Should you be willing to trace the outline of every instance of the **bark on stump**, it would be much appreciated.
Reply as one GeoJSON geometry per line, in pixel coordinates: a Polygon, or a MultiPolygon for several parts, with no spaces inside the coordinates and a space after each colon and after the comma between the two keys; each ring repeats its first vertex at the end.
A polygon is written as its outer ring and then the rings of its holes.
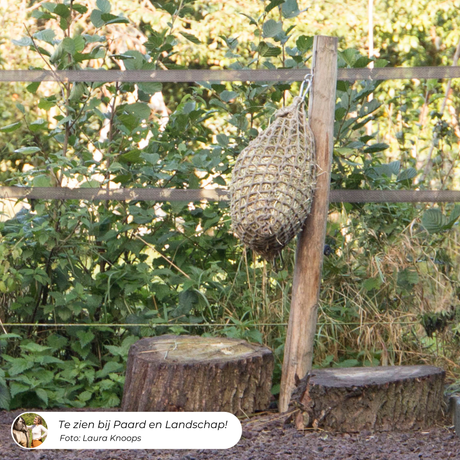
{"type": "Polygon", "coordinates": [[[330,369],[314,370],[301,380],[294,393],[291,402],[291,409],[297,409],[293,416],[297,429],[303,429],[309,426],[333,431],[350,432],[369,430],[388,431],[422,429],[433,425],[441,419],[445,371],[434,366],[420,366],[398,366],[330,369]]]}
{"type": "Polygon", "coordinates": [[[273,354],[268,348],[236,339],[209,337],[164,335],[157,337],[142,339],[132,345],[129,351],[122,406],[123,411],[225,411],[238,415],[267,409],[270,404],[272,376],[274,364],[273,354]]]}

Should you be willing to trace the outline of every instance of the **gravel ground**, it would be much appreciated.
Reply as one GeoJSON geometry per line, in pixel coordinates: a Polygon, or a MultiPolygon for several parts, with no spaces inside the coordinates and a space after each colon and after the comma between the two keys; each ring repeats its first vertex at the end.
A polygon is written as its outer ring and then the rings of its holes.
{"type": "MultiPolygon", "coordinates": [[[[340,460],[344,459],[357,460],[416,460],[420,459],[433,460],[460,459],[460,440],[451,427],[437,426],[425,431],[411,432],[379,433],[363,432],[355,434],[342,434],[319,431],[298,432],[294,427],[284,424],[285,417],[275,413],[260,415],[243,421],[243,435],[239,443],[234,448],[227,450],[175,451],[135,450],[52,450],[26,451],[16,446],[10,435],[11,422],[24,410],[19,410],[12,412],[0,411],[0,460],[68,460],[73,459],[130,460],[198,460],[219,459],[242,460],[276,460],[283,459],[314,460],[321,459],[340,460]]],[[[35,412],[31,408],[26,411],[35,412]]]]}

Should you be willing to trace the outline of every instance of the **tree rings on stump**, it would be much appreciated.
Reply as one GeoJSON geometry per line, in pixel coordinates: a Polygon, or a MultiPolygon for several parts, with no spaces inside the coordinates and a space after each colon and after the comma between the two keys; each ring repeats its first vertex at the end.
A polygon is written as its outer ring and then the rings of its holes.
{"type": "Polygon", "coordinates": [[[236,339],[214,337],[182,336],[166,335],[157,337],[141,339],[131,346],[128,357],[127,370],[122,406],[123,411],[225,411],[238,415],[246,414],[267,409],[270,404],[272,376],[274,360],[271,350],[265,347],[236,339]]]}
{"type": "Polygon", "coordinates": [[[366,430],[375,430],[384,431],[424,429],[439,421],[442,414],[442,407],[445,371],[437,367],[420,365],[421,366],[400,366],[326,369],[314,370],[301,380],[293,394],[291,405],[291,409],[297,408],[294,418],[297,428],[302,429],[308,426],[334,431],[351,432],[366,430]]]}

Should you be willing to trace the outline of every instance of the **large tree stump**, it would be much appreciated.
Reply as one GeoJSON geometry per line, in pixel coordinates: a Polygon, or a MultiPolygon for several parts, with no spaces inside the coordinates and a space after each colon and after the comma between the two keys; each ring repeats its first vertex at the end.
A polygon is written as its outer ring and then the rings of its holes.
{"type": "Polygon", "coordinates": [[[351,432],[366,430],[386,431],[419,429],[428,427],[439,421],[442,411],[445,372],[439,368],[431,366],[391,366],[383,367],[345,368],[314,370],[301,380],[294,393],[290,409],[298,408],[293,417],[297,428],[302,429],[308,426],[334,431],[351,432]]]}
{"type": "Polygon", "coordinates": [[[267,409],[270,401],[270,394],[274,361],[272,352],[268,348],[236,339],[209,337],[164,335],[157,337],[141,339],[130,347],[122,406],[123,411],[225,411],[238,415],[267,409]]]}

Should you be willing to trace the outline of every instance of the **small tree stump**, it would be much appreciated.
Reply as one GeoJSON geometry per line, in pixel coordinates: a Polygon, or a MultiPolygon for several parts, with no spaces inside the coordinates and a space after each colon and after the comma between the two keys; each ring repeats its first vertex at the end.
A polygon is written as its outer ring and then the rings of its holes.
{"type": "Polygon", "coordinates": [[[390,366],[382,367],[345,368],[314,370],[301,380],[294,393],[290,409],[299,408],[294,417],[296,428],[302,429],[308,426],[334,431],[351,432],[366,430],[376,430],[383,431],[419,429],[428,427],[439,421],[442,411],[445,371],[439,368],[431,366],[390,366]]]}
{"type": "Polygon", "coordinates": [[[122,406],[123,411],[224,411],[239,415],[267,409],[269,405],[274,360],[272,352],[268,348],[237,339],[209,337],[167,335],[142,339],[131,346],[128,357],[127,370],[122,406]]]}

